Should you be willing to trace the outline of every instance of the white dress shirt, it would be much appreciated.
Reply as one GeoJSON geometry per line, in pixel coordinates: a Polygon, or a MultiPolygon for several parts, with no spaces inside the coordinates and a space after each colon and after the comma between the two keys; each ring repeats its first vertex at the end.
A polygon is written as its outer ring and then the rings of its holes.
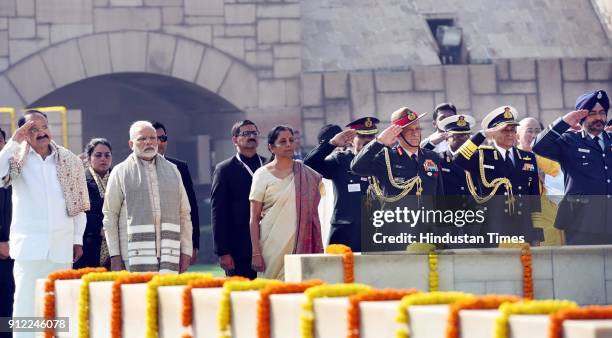
{"type": "MultiPolygon", "coordinates": [[[[10,256],[17,260],[48,260],[59,263],[72,262],[74,244],[82,245],[82,239],[86,223],[86,216],[83,211],[74,217],[70,217],[67,212],[65,198],[57,176],[55,153],[50,154],[44,159],[30,147],[23,170],[21,175],[13,181],[12,202],[13,210],[10,235],[10,256]]],[[[9,160],[14,152],[19,148],[19,144],[10,139],[0,153],[0,177],[5,177],[9,172],[9,160]]]]}

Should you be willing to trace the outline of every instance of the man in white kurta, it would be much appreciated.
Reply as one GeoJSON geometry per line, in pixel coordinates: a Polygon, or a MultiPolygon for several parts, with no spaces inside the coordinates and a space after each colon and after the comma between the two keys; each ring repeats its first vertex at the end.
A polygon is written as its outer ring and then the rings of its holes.
{"type": "MultiPolygon", "coordinates": [[[[10,182],[13,188],[12,198],[13,212],[9,242],[11,257],[15,259],[14,270],[16,289],[13,317],[34,317],[34,295],[36,279],[43,278],[55,271],[71,268],[71,263],[82,255],[82,238],[86,223],[86,216],[82,211],[73,216],[69,216],[63,187],[58,176],[58,153],[66,154],[67,150],[51,144],[51,134],[48,128],[48,122],[45,115],[39,112],[28,111],[19,122],[20,127],[0,152],[0,176],[6,186],[12,173],[11,159],[22,150],[21,158],[23,165],[18,176],[12,177],[10,182]]],[[[33,332],[16,332],[13,337],[35,337],[33,332]]]]}

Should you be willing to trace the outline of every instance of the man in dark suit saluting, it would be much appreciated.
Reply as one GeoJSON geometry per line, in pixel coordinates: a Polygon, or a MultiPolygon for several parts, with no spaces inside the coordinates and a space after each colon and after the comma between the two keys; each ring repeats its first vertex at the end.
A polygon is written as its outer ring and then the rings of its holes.
{"type": "Polygon", "coordinates": [[[250,212],[249,195],[253,173],[265,163],[266,159],[257,154],[259,132],[256,125],[252,121],[244,120],[236,123],[232,128],[232,141],[236,147],[237,154],[223,161],[216,166],[213,177],[211,196],[211,212],[215,252],[219,257],[220,266],[224,269],[228,276],[241,276],[253,279],[258,275],[251,267],[251,256],[252,252],[249,223],[250,212]]]}
{"type": "Polygon", "coordinates": [[[192,234],[193,252],[191,259],[191,265],[195,264],[197,259],[199,249],[200,229],[199,215],[197,201],[191,176],[186,162],[167,156],[165,156],[168,138],[165,126],[160,122],[154,121],[152,123],[156,131],[158,139],[158,153],[162,155],[167,160],[175,165],[179,171],[185,189],[187,194],[191,210],[190,212],[193,230],[192,234]]]}

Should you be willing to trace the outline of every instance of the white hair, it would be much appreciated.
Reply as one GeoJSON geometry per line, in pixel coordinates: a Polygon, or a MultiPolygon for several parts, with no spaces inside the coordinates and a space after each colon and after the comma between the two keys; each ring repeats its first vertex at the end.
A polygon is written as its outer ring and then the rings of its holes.
{"type": "Polygon", "coordinates": [[[136,135],[136,133],[140,130],[144,128],[150,128],[154,130],[155,132],[155,129],[151,122],[142,120],[141,121],[137,121],[133,123],[130,127],[129,131],[130,139],[131,140],[135,139],[136,135]]]}

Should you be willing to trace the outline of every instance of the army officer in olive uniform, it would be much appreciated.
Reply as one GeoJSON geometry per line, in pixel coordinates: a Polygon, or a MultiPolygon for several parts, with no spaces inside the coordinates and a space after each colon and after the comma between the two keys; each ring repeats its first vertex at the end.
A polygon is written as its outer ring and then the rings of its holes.
{"type": "Polygon", "coordinates": [[[405,106],[392,113],[391,118],[392,125],[386,129],[376,138],[376,142],[371,142],[354,158],[351,164],[351,170],[359,175],[375,177],[380,189],[375,189],[377,194],[387,200],[399,200],[402,196],[413,195],[436,195],[443,194],[443,186],[439,167],[440,157],[434,152],[420,147],[422,129],[419,120],[427,113],[417,114],[405,106]]]}
{"type": "Polygon", "coordinates": [[[364,146],[374,139],[378,131],[376,125],[380,121],[373,117],[364,117],[347,124],[348,129],[338,133],[330,139],[323,138],[318,146],[310,152],[304,160],[304,163],[320,173],[323,177],[332,180],[334,188],[334,209],[331,221],[329,244],[343,244],[349,246],[355,252],[361,251],[361,240],[360,235],[361,215],[359,207],[367,191],[368,185],[368,179],[353,173],[350,169],[350,164],[356,154],[360,152],[364,146]],[[338,148],[350,147],[349,149],[333,152],[338,148]]]}
{"type": "MultiPolygon", "coordinates": [[[[376,201],[381,203],[384,210],[395,210],[396,207],[417,210],[424,208],[428,210],[433,207],[434,195],[443,195],[443,186],[439,163],[441,158],[435,152],[420,148],[421,132],[420,120],[425,114],[417,114],[405,106],[392,113],[391,118],[392,125],[383,131],[374,141],[369,143],[353,160],[351,164],[351,170],[359,175],[370,177],[371,181],[370,189],[376,201]]],[[[398,221],[389,223],[378,231],[386,236],[407,235],[416,236],[420,242],[420,235],[435,233],[435,223],[423,222],[418,221],[412,224],[398,221]]],[[[403,242],[394,242],[383,247],[367,242],[362,244],[363,251],[370,251],[405,250],[409,243],[403,242]],[[368,243],[368,248],[363,247],[368,243]]]]}

